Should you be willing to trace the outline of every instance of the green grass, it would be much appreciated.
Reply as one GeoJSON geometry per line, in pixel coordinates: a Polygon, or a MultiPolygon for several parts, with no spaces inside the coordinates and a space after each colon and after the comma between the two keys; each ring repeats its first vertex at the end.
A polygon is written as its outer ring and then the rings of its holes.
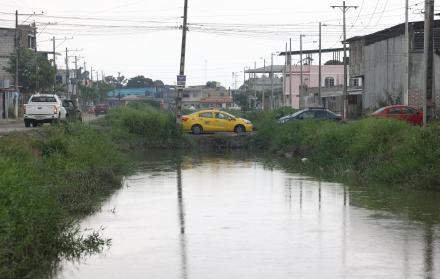
{"type": "Polygon", "coordinates": [[[100,232],[94,232],[87,236],[83,236],[77,224],[78,219],[97,210],[101,201],[120,186],[120,175],[127,172],[127,162],[117,150],[116,146],[107,138],[94,130],[80,125],[68,125],[64,127],[53,127],[36,132],[31,135],[21,134],[12,134],[0,139],[0,212],[0,278],[46,278],[59,259],[77,257],[83,253],[98,251],[110,242],[100,237],[100,232]]]}
{"type": "Polygon", "coordinates": [[[398,121],[378,119],[367,119],[346,123],[299,121],[281,125],[276,122],[275,117],[268,116],[260,120],[257,124],[259,132],[254,141],[255,147],[274,153],[291,156],[296,160],[306,157],[310,160],[307,166],[340,177],[349,177],[365,183],[379,183],[393,185],[411,185],[420,188],[440,190],[440,126],[434,125],[426,129],[398,121]]]}
{"type": "Polygon", "coordinates": [[[138,103],[134,103],[126,107],[112,109],[101,124],[111,136],[112,139],[120,145],[132,150],[145,149],[143,150],[154,149],[177,149],[187,144],[188,140],[182,131],[177,131],[175,117],[170,113],[161,111],[150,106],[138,103]]]}

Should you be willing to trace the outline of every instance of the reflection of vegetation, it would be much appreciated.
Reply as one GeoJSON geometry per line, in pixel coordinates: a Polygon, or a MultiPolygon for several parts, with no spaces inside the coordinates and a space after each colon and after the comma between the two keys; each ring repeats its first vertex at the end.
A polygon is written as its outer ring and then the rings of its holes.
{"type": "Polygon", "coordinates": [[[382,210],[394,213],[405,218],[409,218],[411,220],[428,224],[440,224],[440,209],[438,206],[438,202],[440,199],[440,194],[424,191],[412,190],[408,189],[399,191],[393,188],[383,187],[383,185],[370,185],[367,187],[353,186],[350,195],[350,200],[353,205],[374,210],[382,210]]]}
{"type": "Polygon", "coordinates": [[[416,185],[423,188],[439,189],[440,181],[440,126],[434,125],[426,129],[409,125],[408,123],[388,120],[368,119],[360,121],[347,123],[340,123],[308,121],[294,121],[284,125],[277,124],[275,118],[269,115],[258,122],[259,131],[255,142],[257,147],[294,157],[306,157],[310,159],[310,165],[321,168],[323,173],[331,173],[340,177],[351,177],[367,183],[401,184],[416,185]]]}
{"type": "Polygon", "coordinates": [[[0,278],[36,278],[45,277],[53,268],[58,259],[79,257],[81,254],[97,252],[110,243],[101,237],[99,231],[83,236],[76,222],[78,218],[95,211],[103,197],[107,196],[120,186],[119,175],[127,169],[125,162],[113,144],[98,132],[80,125],[68,125],[64,127],[53,127],[41,133],[32,135],[16,134],[2,138],[0,142],[0,210],[0,278]]]}

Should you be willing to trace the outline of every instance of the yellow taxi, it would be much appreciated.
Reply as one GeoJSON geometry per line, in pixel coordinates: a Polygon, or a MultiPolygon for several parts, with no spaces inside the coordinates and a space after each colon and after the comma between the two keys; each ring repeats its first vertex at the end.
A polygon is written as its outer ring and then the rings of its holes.
{"type": "Polygon", "coordinates": [[[223,111],[217,110],[204,110],[188,115],[182,116],[182,124],[184,131],[191,132],[194,134],[201,134],[205,132],[234,132],[238,133],[251,132],[253,129],[253,124],[248,120],[236,117],[230,114],[223,111]]]}

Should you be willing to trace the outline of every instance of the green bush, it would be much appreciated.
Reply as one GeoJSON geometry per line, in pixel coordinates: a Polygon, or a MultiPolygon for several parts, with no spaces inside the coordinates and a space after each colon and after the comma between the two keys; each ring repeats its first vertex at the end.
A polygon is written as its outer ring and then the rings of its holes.
{"type": "Polygon", "coordinates": [[[432,189],[440,189],[440,126],[435,125],[425,129],[399,121],[376,119],[367,119],[345,123],[339,123],[323,121],[293,121],[283,125],[277,123],[274,116],[265,116],[257,123],[259,132],[255,139],[255,145],[259,148],[299,158],[308,157],[311,161],[311,166],[317,166],[328,173],[334,173],[339,176],[346,176],[355,177],[359,180],[391,184],[410,184],[432,189]]]}
{"type": "Polygon", "coordinates": [[[95,234],[83,237],[76,224],[77,219],[96,210],[103,199],[120,187],[120,175],[127,172],[127,162],[117,150],[116,146],[107,138],[91,128],[79,125],[68,125],[64,127],[53,127],[32,135],[16,134],[8,135],[0,140],[0,212],[0,278],[35,278],[46,277],[61,257],[74,257],[83,252],[91,252],[107,242],[95,234]]]}
{"type": "Polygon", "coordinates": [[[183,145],[186,141],[183,132],[177,129],[175,118],[171,113],[161,111],[155,108],[142,104],[135,103],[126,107],[112,109],[106,117],[103,125],[111,130],[111,135],[114,140],[122,145],[126,144],[133,148],[153,149],[154,148],[177,148],[183,145]]]}

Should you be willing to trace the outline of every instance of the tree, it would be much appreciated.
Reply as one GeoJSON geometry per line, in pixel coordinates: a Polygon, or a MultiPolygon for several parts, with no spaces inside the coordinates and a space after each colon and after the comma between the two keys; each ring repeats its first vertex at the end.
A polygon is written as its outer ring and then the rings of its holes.
{"type": "Polygon", "coordinates": [[[206,87],[211,88],[216,88],[220,83],[216,81],[209,81],[206,83],[206,87]]]}
{"type": "Polygon", "coordinates": [[[165,86],[165,85],[161,80],[158,80],[154,81],[154,86],[157,88],[164,88],[165,86]]]}
{"type": "Polygon", "coordinates": [[[152,79],[148,78],[146,78],[142,75],[140,75],[129,79],[126,86],[129,87],[139,88],[146,87],[154,87],[154,83],[152,79]]]}
{"type": "MultiPolygon", "coordinates": [[[[38,90],[43,92],[52,90],[54,83],[54,77],[56,73],[56,70],[45,57],[27,48],[20,48],[19,51],[19,85],[24,93],[31,93],[38,90]]],[[[16,70],[16,52],[10,58],[7,67],[3,69],[14,75],[16,70]]]]}

